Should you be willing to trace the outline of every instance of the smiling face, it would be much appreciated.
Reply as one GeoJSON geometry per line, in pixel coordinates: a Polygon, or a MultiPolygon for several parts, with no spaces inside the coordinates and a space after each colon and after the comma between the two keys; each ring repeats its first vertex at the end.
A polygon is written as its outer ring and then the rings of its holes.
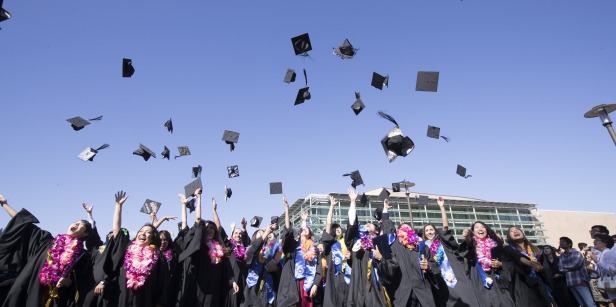
{"type": "Polygon", "coordinates": [[[368,231],[369,231],[370,235],[375,235],[376,233],[376,227],[371,223],[367,223],[365,226],[368,231]]]}
{"type": "Polygon", "coordinates": [[[335,230],[336,237],[338,237],[342,235],[342,231],[341,227],[336,227],[335,230]]]}
{"type": "Polygon", "coordinates": [[[481,239],[485,239],[488,235],[488,233],[487,228],[481,223],[477,222],[473,225],[472,229],[473,235],[481,239]]]}
{"type": "Polygon", "coordinates": [[[149,245],[153,243],[153,239],[152,241],[154,230],[152,226],[146,225],[140,229],[137,235],[134,243],[141,247],[149,245]]]}
{"type": "Polygon", "coordinates": [[[242,238],[242,230],[237,228],[233,230],[232,239],[236,242],[241,242],[242,238]]]}
{"type": "Polygon", "coordinates": [[[311,238],[310,229],[309,231],[308,227],[303,227],[302,226],[300,235],[302,240],[311,239],[311,238]]]}
{"type": "Polygon", "coordinates": [[[519,242],[524,240],[525,238],[523,231],[516,227],[511,227],[508,232],[508,236],[511,241],[515,242],[519,242]]]}
{"type": "Polygon", "coordinates": [[[161,251],[165,251],[167,249],[169,245],[169,241],[167,239],[166,235],[165,235],[162,233],[160,233],[160,237],[161,243],[160,249],[161,251]]]}
{"type": "Polygon", "coordinates": [[[436,230],[433,225],[426,225],[424,228],[424,233],[425,239],[432,240],[433,240],[436,234],[436,230]]]}
{"type": "Polygon", "coordinates": [[[317,247],[320,253],[323,253],[324,249],[324,248],[323,244],[318,244],[317,247]]]}
{"type": "Polygon", "coordinates": [[[205,231],[206,233],[206,238],[209,240],[213,239],[216,233],[216,225],[213,223],[206,223],[205,231]]]}
{"type": "Polygon", "coordinates": [[[82,239],[88,234],[88,228],[86,225],[87,222],[83,221],[77,221],[70,225],[68,229],[66,234],[70,235],[70,236],[82,239]]]}

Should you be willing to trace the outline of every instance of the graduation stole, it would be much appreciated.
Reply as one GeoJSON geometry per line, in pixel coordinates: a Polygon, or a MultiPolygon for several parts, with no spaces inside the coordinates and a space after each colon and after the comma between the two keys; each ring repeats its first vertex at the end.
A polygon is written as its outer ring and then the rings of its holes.
{"type": "MultiPolygon", "coordinates": [[[[74,238],[69,235],[57,235],[52,242],[51,246],[47,253],[47,260],[43,266],[39,275],[39,280],[40,284],[49,287],[48,297],[45,306],[50,306],[53,300],[57,299],[59,294],[56,285],[59,280],[67,277],[84,254],[83,251],[83,242],[77,238],[74,238]]],[[[76,286],[76,281],[74,283],[76,286]]]]}
{"type": "MultiPolygon", "coordinates": [[[[522,251],[520,251],[512,244],[510,244],[509,247],[518,252],[522,255],[530,259],[530,261],[536,261],[536,259],[535,255],[530,246],[525,244],[526,246],[526,252],[522,251]]],[[[532,269],[531,268],[529,275],[531,277],[535,279],[540,279],[536,272],[532,269]]]]}
{"type": "Polygon", "coordinates": [[[337,275],[342,271],[343,263],[344,258],[342,248],[340,242],[336,241],[331,247],[332,257],[335,267],[335,275],[337,275]]]}
{"type": "MultiPolygon", "coordinates": [[[[246,279],[246,283],[249,289],[255,286],[259,280],[264,268],[264,264],[269,260],[273,259],[278,249],[278,245],[277,240],[274,240],[274,244],[270,246],[262,248],[258,255],[258,260],[253,262],[250,268],[246,279]]],[[[264,277],[266,292],[267,299],[270,304],[273,303],[275,296],[273,278],[270,274],[266,274],[265,279],[264,277]]]]}
{"type": "Polygon", "coordinates": [[[314,282],[314,278],[316,273],[317,259],[314,255],[316,255],[315,246],[309,243],[313,240],[308,240],[304,243],[300,240],[296,248],[295,265],[295,270],[294,275],[296,280],[304,279],[304,289],[308,294],[314,282]]]}
{"type": "Polygon", "coordinates": [[[441,275],[448,287],[453,288],[457,284],[457,279],[442,245],[440,243],[439,239],[435,238],[434,240],[427,240],[426,244],[430,246],[430,250],[433,257],[439,266],[441,270],[441,275]]]}

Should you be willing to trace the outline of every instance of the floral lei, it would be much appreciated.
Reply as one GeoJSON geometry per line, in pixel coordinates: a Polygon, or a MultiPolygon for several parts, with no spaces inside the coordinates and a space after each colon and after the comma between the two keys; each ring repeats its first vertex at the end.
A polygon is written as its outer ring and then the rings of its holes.
{"type": "Polygon", "coordinates": [[[53,241],[51,247],[48,251],[47,255],[47,259],[39,275],[39,280],[42,285],[53,286],[67,273],[66,271],[72,267],[78,256],[81,252],[83,248],[83,242],[77,238],[74,238],[69,235],[64,234],[62,235],[58,235],[53,241]]]}
{"type": "Polygon", "coordinates": [[[433,256],[434,259],[437,263],[439,265],[443,262],[445,255],[444,250],[441,244],[439,239],[435,238],[434,238],[430,246],[430,251],[433,256]]]}
{"type": "Polygon", "coordinates": [[[233,240],[231,240],[231,242],[234,246],[234,254],[236,259],[245,259],[246,255],[246,249],[241,242],[236,242],[233,240]]]}
{"type": "Polygon", "coordinates": [[[165,258],[167,262],[170,262],[172,257],[172,251],[171,249],[167,249],[164,253],[165,258]]]}
{"type": "Polygon", "coordinates": [[[124,267],[126,270],[126,276],[127,281],[126,284],[127,288],[136,290],[145,284],[146,279],[150,276],[151,271],[158,259],[159,255],[158,251],[154,245],[139,246],[139,245],[132,243],[127,250],[124,261],[124,267]]]}
{"type": "Polygon", "coordinates": [[[408,227],[402,227],[397,230],[397,233],[398,241],[407,248],[412,249],[414,249],[418,244],[420,240],[418,235],[414,232],[414,230],[408,227]]]}
{"type": "Polygon", "coordinates": [[[485,239],[481,239],[476,236],[474,238],[476,245],[475,249],[476,251],[477,259],[479,263],[482,267],[484,271],[489,272],[492,268],[492,264],[491,249],[497,246],[498,243],[490,237],[486,237],[485,239]]]}
{"type": "Polygon", "coordinates": [[[362,234],[360,237],[361,245],[364,250],[370,250],[374,248],[372,238],[369,234],[362,234]]]}
{"type": "Polygon", "coordinates": [[[207,242],[208,250],[208,254],[212,264],[219,264],[224,254],[222,247],[217,241],[213,240],[208,240],[207,242]]]}
{"type": "Polygon", "coordinates": [[[301,247],[303,258],[307,261],[312,262],[316,256],[316,249],[315,249],[313,240],[309,239],[307,240],[306,240],[301,243],[302,247],[301,247]]]}
{"type": "Polygon", "coordinates": [[[267,260],[270,254],[271,250],[274,246],[276,242],[275,240],[270,240],[272,241],[269,241],[262,247],[260,252],[259,253],[258,261],[262,264],[267,260]]]}

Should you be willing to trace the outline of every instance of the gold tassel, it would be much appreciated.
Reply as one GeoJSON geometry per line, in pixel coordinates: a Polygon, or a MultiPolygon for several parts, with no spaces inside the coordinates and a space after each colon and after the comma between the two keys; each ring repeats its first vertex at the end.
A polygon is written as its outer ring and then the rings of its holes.
{"type": "Polygon", "coordinates": [[[393,306],[391,302],[391,300],[387,291],[385,287],[383,286],[381,286],[381,288],[385,298],[387,307],[391,307],[393,306]]]}
{"type": "Polygon", "coordinates": [[[50,286],[49,289],[49,295],[46,301],[45,306],[46,307],[50,307],[53,300],[55,300],[58,296],[58,288],[57,288],[54,286],[50,286]]]}
{"type": "MultiPolygon", "coordinates": [[[[372,288],[372,281],[371,277],[372,273],[372,258],[369,258],[368,263],[368,267],[367,265],[368,270],[367,275],[367,279],[369,283],[368,284],[368,292],[370,292],[372,288]]],[[[366,253],[363,255],[369,256],[368,253],[366,253]]]]}

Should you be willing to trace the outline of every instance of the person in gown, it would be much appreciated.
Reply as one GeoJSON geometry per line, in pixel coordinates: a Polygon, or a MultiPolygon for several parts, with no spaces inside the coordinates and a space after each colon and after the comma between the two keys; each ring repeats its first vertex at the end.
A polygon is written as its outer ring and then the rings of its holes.
{"type": "Polygon", "coordinates": [[[279,284],[279,274],[281,270],[279,264],[282,254],[278,243],[278,239],[274,233],[278,228],[277,224],[271,224],[270,226],[259,230],[254,233],[249,247],[246,253],[246,265],[248,269],[246,280],[246,286],[244,290],[244,302],[240,305],[243,307],[268,307],[276,305],[276,295],[279,284]]]}

